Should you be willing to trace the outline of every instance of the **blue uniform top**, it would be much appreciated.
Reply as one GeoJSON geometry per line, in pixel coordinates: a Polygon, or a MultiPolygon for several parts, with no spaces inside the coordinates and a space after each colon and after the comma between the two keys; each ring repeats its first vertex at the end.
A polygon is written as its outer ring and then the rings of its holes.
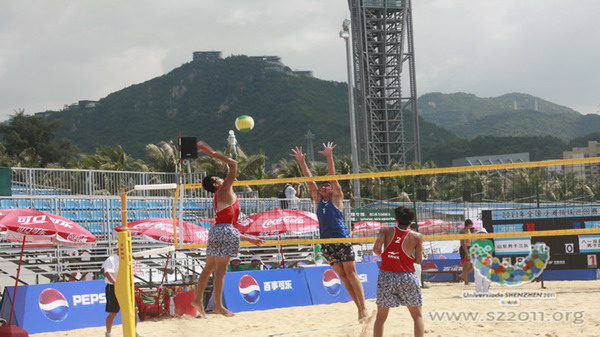
{"type": "Polygon", "coordinates": [[[325,202],[321,199],[318,204],[317,211],[317,215],[319,223],[320,238],[324,239],[329,238],[345,238],[349,237],[349,233],[344,221],[344,213],[332,204],[331,199],[327,202],[325,202]]]}

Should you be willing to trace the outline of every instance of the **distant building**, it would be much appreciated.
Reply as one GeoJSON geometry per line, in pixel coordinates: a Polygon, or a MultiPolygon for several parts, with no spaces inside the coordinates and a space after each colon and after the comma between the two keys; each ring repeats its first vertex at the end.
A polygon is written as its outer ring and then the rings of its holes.
{"type": "Polygon", "coordinates": [[[49,116],[54,112],[52,111],[46,111],[42,112],[38,112],[34,113],[34,116],[48,117],[49,116]]]}
{"type": "MultiPolygon", "coordinates": [[[[305,70],[301,71],[295,71],[291,72],[290,69],[283,64],[280,56],[273,56],[266,55],[262,56],[247,56],[251,59],[258,60],[268,63],[265,67],[266,70],[271,70],[283,72],[290,73],[295,76],[304,77],[314,77],[312,71],[305,70]]],[[[213,61],[221,59],[222,55],[221,51],[194,51],[193,54],[193,61],[213,61]]]]}
{"type": "Polygon", "coordinates": [[[263,61],[269,64],[265,69],[279,71],[285,71],[285,66],[281,61],[281,57],[277,56],[250,56],[251,59],[254,59],[263,61]]]}
{"type": "Polygon", "coordinates": [[[474,157],[468,157],[452,160],[452,167],[467,166],[478,166],[483,165],[504,164],[513,163],[530,162],[530,157],[528,151],[524,153],[518,153],[499,155],[480,156],[474,157]]]}
{"type": "Polygon", "coordinates": [[[310,77],[310,78],[314,77],[312,71],[293,71],[292,73],[297,76],[302,77],[310,77]]]}
{"type": "Polygon", "coordinates": [[[218,60],[222,58],[222,52],[220,51],[195,51],[197,52],[193,52],[193,61],[213,61],[218,60]]]}
{"type": "MultiPolygon", "coordinates": [[[[588,141],[588,147],[575,147],[570,151],[563,151],[563,159],[574,159],[596,157],[600,156],[600,144],[596,141],[588,141]]],[[[600,172],[600,164],[596,163],[597,164],[574,165],[564,166],[562,170],[566,173],[575,173],[575,175],[581,178],[592,175],[598,175],[600,172]]]]}
{"type": "Polygon", "coordinates": [[[283,65],[283,64],[281,61],[281,57],[277,56],[250,56],[251,59],[256,59],[264,61],[268,63],[283,65]]]}
{"type": "Polygon", "coordinates": [[[80,100],[78,103],[79,108],[82,109],[91,109],[95,108],[98,104],[98,101],[88,100],[80,100]]]}

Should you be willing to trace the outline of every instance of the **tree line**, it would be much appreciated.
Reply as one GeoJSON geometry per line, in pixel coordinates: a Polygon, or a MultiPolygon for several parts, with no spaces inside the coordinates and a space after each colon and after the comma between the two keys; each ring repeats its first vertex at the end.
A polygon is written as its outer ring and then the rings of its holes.
{"type": "MultiPolygon", "coordinates": [[[[382,178],[367,178],[360,181],[361,198],[367,201],[372,200],[413,201],[419,196],[431,200],[496,201],[557,201],[574,200],[593,201],[600,192],[600,180],[598,175],[582,175],[571,172],[552,171],[544,168],[487,172],[483,171],[457,174],[423,175],[382,178]]],[[[82,154],[70,140],[56,139],[57,130],[60,126],[59,122],[47,122],[44,117],[25,115],[23,111],[18,111],[5,123],[0,126],[3,142],[0,146],[0,166],[9,167],[53,168],[153,172],[176,172],[181,169],[177,140],[166,140],[156,144],[146,144],[145,151],[147,160],[137,159],[127,154],[120,145],[97,148],[94,154],[82,154]]],[[[242,149],[226,146],[221,152],[238,159],[238,180],[253,180],[298,177],[303,176],[294,158],[281,160],[271,169],[267,156],[262,152],[247,155],[242,149]]],[[[210,157],[202,156],[190,163],[191,171],[224,176],[228,167],[210,157]]],[[[256,191],[260,197],[274,197],[284,187],[280,185],[238,186],[240,191],[256,191]]],[[[432,160],[423,164],[411,163],[405,168],[393,164],[381,171],[417,170],[437,167],[432,160]]],[[[338,156],[335,163],[339,174],[352,174],[351,156],[338,156]]],[[[327,175],[326,164],[317,161],[308,164],[316,175],[327,175]]],[[[352,180],[341,180],[347,198],[353,198],[352,180]]],[[[360,172],[377,172],[381,170],[362,162],[360,172]]],[[[305,186],[301,188],[304,198],[309,196],[305,186]]],[[[574,144],[583,143],[583,139],[577,139],[574,144]]]]}

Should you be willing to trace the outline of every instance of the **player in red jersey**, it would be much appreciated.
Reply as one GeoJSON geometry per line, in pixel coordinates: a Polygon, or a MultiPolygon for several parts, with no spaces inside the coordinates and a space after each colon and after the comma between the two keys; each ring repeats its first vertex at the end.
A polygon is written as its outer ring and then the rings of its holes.
{"type": "Polygon", "coordinates": [[[408,228],[415,218],[415,213],[413,209],[403,206],[395,209],[396,227],[382,227],[373,248],[374,253],[382,257],[377,286],[377,314],[374,326],[374,337],[383,336],[384,325],[391,307],[406,306],[410,313],[414,323],[414,336],[424,336],[424,323],[422,315],[422,297],[420,285],[415,274],[414,263],[421,264],[423,255],[423,237],[418,233],[408,228]]]}

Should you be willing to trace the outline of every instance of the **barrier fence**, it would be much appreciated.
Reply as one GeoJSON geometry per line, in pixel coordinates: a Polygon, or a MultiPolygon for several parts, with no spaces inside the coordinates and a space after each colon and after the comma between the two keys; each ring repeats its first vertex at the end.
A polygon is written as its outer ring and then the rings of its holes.
{"type": "MultiPolygon", "coordinates": [[[[517,182],[507,181],[507,170],[523,170],[531,168],[576,168],[599,164],[600,158],[583,158],[581,159],[451,168],[438,168],[380,172],[306,178],[267,179],[254,181],[237,181],[236,185],[252,185],[279,184],[293,180],[301,182],[312,180],[322,181],[334,178],[344,181],[352,179],[368,179],[374,187],[375,179],[388,179],[396,177],[412,177],[412,180],[385,180],[385,187],[392,188],[410,182],[413,188],[435,188],[417,181],[424,177],[432,181],[437,177],[438,182],[449,183],[447,197],[456,192],[466,197],[444,201],[430,200],[427,195],[400,202],[380,200],[353,206],[346,200],[345,214],[349,232],[353,229],[352,224],[362,221],[376,221],[389,225],[394,223],[392,210],[400,205],[415,208],[418,221],[427,219],[440,220],[448,227],[443,232],[426,235],[442,234],[447,235],[456,234],[465,218],[480,219],[482,210],[560,207],[576,209],[596,203],[594,194],[586,191],[582,197],[573,193],[563,195],[569,199],[565,202],[545,202],[537,195],[514,202],[497,202],[476,197],[482,202],[467,202],[475,195],[490,195],[490,190],[497,182],[514,189],[517,182]],[[449,178],[450,174],[475,172],[478,184],[461,176],[449,178]],[[502,180],[486,182],[486,173],[491,173],[491,177],[504,175],[502,180]],[[472,189],[468,196],[463,192],[466,187],[472,189]]],[[[33,208],[61,215],[83,225],[100,239],[97,251],[92,256],[100,260],[114,251],[115,236],[112,229],[121,223],[120,199],[116,195],[120,186],[125,186],[129,189],[136,185],[161,184],[177,182],[179,177],[176,173],[127,172],[81,170],[11,168],[13,197],[0,197],[0,208],[33,208]]],[[[168,190],[146,190],[133,193],[127,197],[128,221],[148,218],[173,218],[173,192],[168,190]]],[[[183,196],[180,213],[183,219],[207,227],[211,225],[200,220],[214,218],[212,201],[196,183],[204,175],[197,173],[185,173],[182,180],[187,183],[183,196]]],[[[314,258],[316,241],[305,241],[316,238],[315,233],[300,236],[285,233],[275,238],[288,244],[299,245],[295,251],[289,247],[242,247],[246,254],[260,253],[271,263],[275,265],[286,255],[290,261],[314,258]]],[[[63,280],[69,277],[72,267],[67,251],[58,247],[43,247],[46,258],[37,260],[44,273],[31,266],[28,270],[36,279],[32,282],[63,280]]],[[[243,217],[283,206],[281,198],[245,198],[240,193],[243,217]]],[[[10,253],[15,244],[1,240],[0,245],[8,253],[0,264],[2,270],[5,263],[12,264],[15,257],[10,253]]],[[[315,205],[310,199],[299,199],[296,209],[314,212],[315,205]]],[[[535,179],[542,171],[527,175],[525,171],[514,171],[532,179],[527,187],[536,188],[535,179]]],[[[352,242],[370,242],[374,232],[359,238],[352,238],[352,242]]],[[[201,252],[184,253],[198,258],[201,252]]],[[[144,245],[149,243],[136,241],[134,247],[144,245]]],[[[90,270],[98,266],[90,261],[90,270]]],[[[572,179],[566,174],[565,180],[572,179]]]]}
{"type": "MultiPolygon", "coordinates": [[[[69,196],[37,196],[17,196],[0,198],[0,208],[33,208],[60,215],[79,223],[99,238],[97,248],[92,251],[92,260],[84,261],[74,255],[74,250],[55,246],[26,248],[26,254],[40,258],[29,260],[38,266],[24,269],[24,283],[41,283],[71,280],[73,275],[77,279],[81,279],[82,275],[90,273],[97,274],[104,259],[116,249],[116,237],[112,229],[121,224],[120,201],[116,196],[75,197],[69,196]]],[[[441,234],[457,234],[465,218],[477,219],[484,209],[529,209],[561,206],[579,209],[589,204],[581,203],[547,203],[538,205],[534,203],[475,203],[453,202],[385,202],[381,201],[358,208],[351,207],[350,203],[346,202],[346,224],[350,225],[360,221],[377,221],[393,225],[393,209],[401,205],[416,208],[418,219],[439,219],[451,225],[451,229],[441,234]]],[[[278,267],[283,259],[289,263],[300,261],[310,262],[315,256],[314,241],[308,244],[305,240],[316,239],[318,234],[313,233],[302,236],[285,234],[268,239],[286,240],[288,246],[262,247],[243,246],[242,251],[242,260],[248,260],[253,254],[260,254],[267,263],[278,267]]],[[[173,213],[173,197],[157,197],[129,196],[127,203],[129,221],[147,218],[171,218],[173,213]]],[[[200,220],[214,218],[211,198],[183,198],[183,219],[206,227],[211,224],[200,220]]],[[[270,210],[281,206],[282,199],[273,198],[240,199],[243,215],[249,215],[270,210]]],[[[0,269],[6,271],[0,279],[11,279],[11,270],[18,259],[18,244],[0,239],[0,249],[3,253],[0,262],[0,269]]],[[[157,263],[145,263],[138,270],[138,281],[158,282],[162,276],[162,271],[166,262],[165,256],[154,257],[157,263]]],[[[193,275],[201,269],[201,262],[195,262],[190,266],[183,267],[173,277],[180,279],[189,274],[193,275]]],[[[301,199],[297,201],[297,209],[314,212],[314,203],[309,199],[301,199]]],[[[183,264],[187,256],[181,252],[171,263],[168,270],[176,270],[177,265],[183,264]]],[[[134,239],[134,250],[148,249],[157,245],[134,239]]],[[[189,251],[185,253],[194,257],[202,257],[202,251],[189,251]]],[[[374,233],[362,240],[369,243],[374,233]]],[[[358,237],[350,241],[358,242],[358,237]]]]}

